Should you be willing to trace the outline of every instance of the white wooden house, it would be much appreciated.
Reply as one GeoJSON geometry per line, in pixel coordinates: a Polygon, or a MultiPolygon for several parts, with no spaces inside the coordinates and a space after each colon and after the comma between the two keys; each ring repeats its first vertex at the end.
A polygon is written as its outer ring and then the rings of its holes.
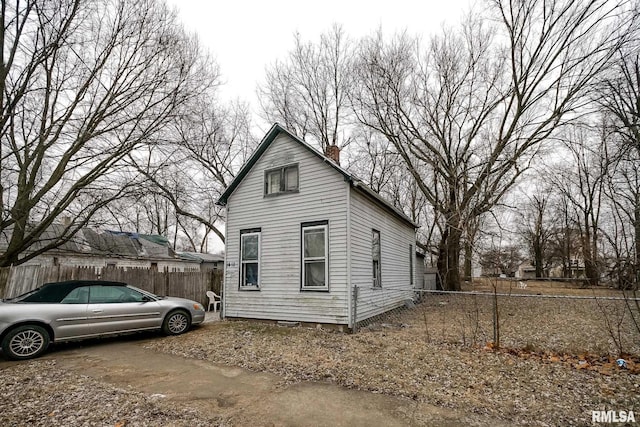
{"type": "Polygon", "coordinates": [[[227,208],[223,313],[226,318],[246,318],[344,325],[352,327],[353,323],[385,312],[402,305],[412,297],[416,278],[415,241],[416,224],[339,165],[339,151],[333,146],[325,156],[276,123],[268,132],[252,155],[217,202],[227,208]],[[358,287],[357,311],[353,306],[353,288],[358,287]]]}

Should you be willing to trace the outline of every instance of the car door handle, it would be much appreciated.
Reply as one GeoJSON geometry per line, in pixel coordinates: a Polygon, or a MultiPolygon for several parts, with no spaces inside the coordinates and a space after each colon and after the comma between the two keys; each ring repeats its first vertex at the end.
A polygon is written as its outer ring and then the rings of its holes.
{"type": "Polygon", "coordinates": [[[102,313],[103,311],[103,309],[92,309],[92,312],[95,313],[102,313]]]}

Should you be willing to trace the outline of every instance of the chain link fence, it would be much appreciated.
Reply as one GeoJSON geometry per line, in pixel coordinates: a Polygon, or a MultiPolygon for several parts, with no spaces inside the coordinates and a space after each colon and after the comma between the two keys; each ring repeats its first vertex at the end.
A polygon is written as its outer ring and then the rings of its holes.
{"type": "MultiPolygon", "coordinates": [[[[640,296],[632,293],[604,293],[588,295],[589,290],[580,289],[581,295],[550,295],[539,293],[468,292],[449,292],[429,290],[416,290],[411,299],[395,302],[395,307],[385,313],[355,322],[354,332],[378,331],[390,328],[409,328],[428,342],[469,346],[488,346],[572,354],[589,353],[618,355],[623,354],[640,354],[640,296]]],[[[357,298],[353,301],[357,310],[371,302],[357,298]]],[[[390,289],[386,292],[392,296],[397,290],[390,289]]]]}

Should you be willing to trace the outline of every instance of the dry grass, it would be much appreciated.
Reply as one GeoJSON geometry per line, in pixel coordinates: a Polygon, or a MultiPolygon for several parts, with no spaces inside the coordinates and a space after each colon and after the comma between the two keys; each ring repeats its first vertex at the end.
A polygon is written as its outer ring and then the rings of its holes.
{"type": "MultiPolygon", "coordinates": [[[[638,332],[633,323],[632,314],[640,320],[637,311],[629,311],[625,301],[614,300],[551,299],[515,297],[497,297],[500,346],[516,348],[527,348],[543,351],[576,354],[586,352],[616,356],[625,353],[640,354],[640,341],[638,332]]],[[[494,340],[494,297],[490,295],[432,295],[425,296],[425,301],[414,310],[406,310],[390,318],[393,322],[415,326],[430,341],[473,346],[482,345],[494,340]]]]}
{"type": "MultiPolygon", "coordinates": [[[[307,380],[331,382],[348,387],[395,395],[464,411],[470,415],[489,416],[509,424],[534,425],[585,425],[591,423],[591,410],[640,410],[640,377],[629,370],[607,369],[594,370],[578,369],[575,359],[554,356],[556,352],[589,353],[609,353],[616,350],[602,324],[602,307],[591,301],[515,298],[499,299],[502,341],[504,346],[522,347],[541,352],[538,357],[483,350],[484,344],[492,338],[491,297],[434,295],[413,309],[392,313],[377,324],[352,335],[314,329],[288,328],[249,322],[222,322],[202,327],[186,335],[155,341],[148,346],[161,351],[282,375],[283,384],[307,380]]],[[[640,337],[629,329],[625,329],[624,344],[629,352],[638,353],[640,337]]],[[[617,307],[604,309],[616,313],[617,307]]]]}
{"type": "Polygon", "coordinates": [[[526,288],[522,289],[518,287],[519,280],[513,279],[487,278],[480,278],[463,285],[463,291],[493,292],[493,288],[495,284],[498,293],[504,293],[534,295],[557,295],[572,296],[591,297],[595,296],[602,297],[610,296],[617,297],[622,297],[623,293],[619,290],[603,286],[590,288],[582,286],[582,282],[576,281],[542,281],[530,280],[524,281],[526,288]]]}

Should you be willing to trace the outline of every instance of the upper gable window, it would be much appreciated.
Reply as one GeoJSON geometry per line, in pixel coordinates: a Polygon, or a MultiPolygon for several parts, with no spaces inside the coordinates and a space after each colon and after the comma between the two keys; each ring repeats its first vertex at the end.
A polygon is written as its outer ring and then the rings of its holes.
{"type": "Polygon", "coordinates": [[[271,195],[275,194],[297,192],[298,190],[298,165],[294,164],[268,170],[265,173],[265,195],[271,195]]]}

